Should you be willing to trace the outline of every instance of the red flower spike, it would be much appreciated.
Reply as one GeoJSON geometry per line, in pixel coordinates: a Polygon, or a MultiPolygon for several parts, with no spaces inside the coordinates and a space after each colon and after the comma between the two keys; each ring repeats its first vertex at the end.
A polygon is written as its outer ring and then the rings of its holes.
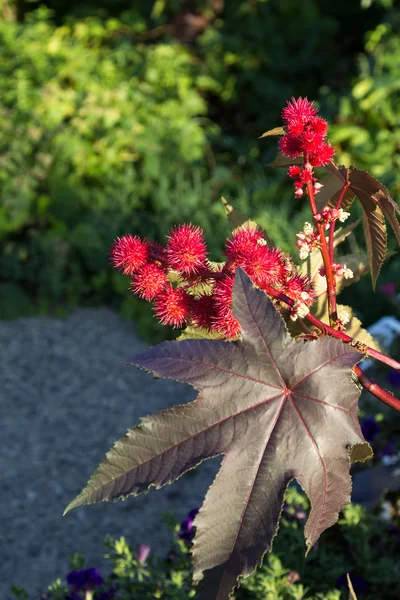
{"type": "Polygon", "coordinates": [[[167,249],[168,263],[170,268],[179,272],[187,275],[195,273],[199,267],[205,267],[206,253],[206,246],[201,228],[189,224],[178,226],[172,230],[169,237],[169,241],[167,249]]]}
{"type": "Polygon", "coordinates": [[[296,100],[293,96],[291,100],[287,102],[287,106],[283,109],[282,113],[282,117],[285,122],[289,125],[293,122],[297,121],[301,121],[305,122],[310,120],[318,112],[313,103],[307,100],[309,99],[300,97],[296,100]]]}
{"type": "Polygon", "coordinates": [[[157,298],[154,306],[154,310],[161,324],[171,326],[175,328],[183,327],[181,326],[190,319],[193,299],[182,287],[173,288],[170,284],[167,289],[161,294],[157,298]]]}
{"type": "Polygon", "coordinates": [[[143,267],[141,271],[132,277],[131,291],[140,297],[148,301],[153,299],[162,292],[166,285],[168,280],[167,276],[164,270],[154,263],[149,263],[143,267]]]}
{"type": "Polygon", "coordinates": [[[252,254],[259,244],[259,243],[266,244],[265,239],[263,234],[259,228],[251,225],[245,225],[235,230],[232,234],[232,238],[226,241],[225,254],[231,262],[237,265],[242,265],[252,254]]]}
{"type": "Polygon", "coordinates": [[[115,240],[111,248],[110,255],[111,262],[115,268],[127,275],[131,275],[142,268],[149,259],[149,245],[146,239],[142,241],[138,236],[133,236],[129,234],[115,240]]]}

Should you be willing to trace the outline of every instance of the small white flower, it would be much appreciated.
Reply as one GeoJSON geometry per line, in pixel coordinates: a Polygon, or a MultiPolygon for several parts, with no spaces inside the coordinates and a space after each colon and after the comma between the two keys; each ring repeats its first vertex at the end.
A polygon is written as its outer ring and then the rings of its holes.
{"type": "Polygon", "coordinates": [[[338,218],[340,222],[344,222],[349,218],[350,214],[350,212],[347,212],[342,209],[339,209],[339,216],[338,218]]]}
{"type": "Polygon", "coordinates": [[[301,260],[303,260],[307,259],[310,253],[310,251],[307,245],[303,245],[300,249],[299,256],[301,260]]]}
{"type": "Polygon", "coordinates": [[[257,241],[257,244],[264,246],[268,245],[267,244],[267,241],[265,239],[261,238],[260,237],[257,241]]]}
{"type": "Polygon", "coordinates": [[[304,224],[303,231],[306,236],[308,236],[312,235],[314,230],[312,225],[308,222],[307,222],[304,224]]]}
{"type": "Polygon", "coordinates": [[[303,318],[310,312],[308,307],[303,303],[299,303],[297,310],[297,313],[300,318],[303,318]]]}
{"type": "Polygon", "coordinates": [[[351,269],[347,268],[346,265],[343,265],[343,275],[345,279],[350,279],[354,277],[354,275],[351,269]]]}
{"type": "Polygon", "coordinates": [[[338,318],[342,325],[344,326],[349,323],[350,319],[350,313],[349,315],[348,311],[341,311],[338,316],[338,318]]]}

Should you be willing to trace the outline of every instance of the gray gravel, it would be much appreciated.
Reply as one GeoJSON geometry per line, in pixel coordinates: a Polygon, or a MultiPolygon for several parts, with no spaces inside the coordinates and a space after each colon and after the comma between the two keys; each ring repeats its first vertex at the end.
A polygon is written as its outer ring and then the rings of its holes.
{"type": "Polygon", "coordinates": [[[66,320],[32,318],[0,323],[0,438],[1,442],[0,467],[1,486],[0,503],[1,527],[0,550],[0,599],[8,598],[10,585],[20,584],[36,599],[53,580],[67,573],[69,556],[78,550],[86,555],[90,566],[103,566],[104,541],[106,534],[118,537],[124,534],[132,544],[148,543],[159,553],[166,552],[170,542],[169,534],[160,519],[164,511],[173,511],[180,521],[190,509],[199,505],[218,468],[218,461],[207,461],[174,484],[140,497],[117,503],[108,503],[76,509],[65,517],[61,516],[66,505],[82,488],[91,474],[115,440],[122,436],[128,427],[138,423],[139,417],[194,398],[195,392],[191,387],[164,380],[153,380],[151,376],[125,364],[126,360],[147,346],[136,337],[132,326],[122,321],[109,309],[78,310],[66,320]]]}

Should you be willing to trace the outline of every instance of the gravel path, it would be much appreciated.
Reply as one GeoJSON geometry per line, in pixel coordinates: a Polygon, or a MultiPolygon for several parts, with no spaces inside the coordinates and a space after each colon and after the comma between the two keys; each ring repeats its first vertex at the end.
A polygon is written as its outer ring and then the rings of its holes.
{"type": "Polygon", "coordinates": [[[191,508],[199,505],[218,468],[218,460],[207,461],[171,486],[118,504],[108,503],[76,509],[63,518],[62,513],[67,503],[78,493],[113,442],[124,434],[127,428],[138,423],[139,417],[194,398],[195,392],[191,387],[164,380],[156,380],[123,362],[146,346],[137,338],[131,325],[123,322],[109,309],[78,310],[65,321],[39,318],[0,322],[0,405],[1,409],[0,430],[1,449],[0,468],[1,487],[0,502],[1,527],[0,550],[0,599],[8,598],[10,585],[18,584],[26,588],[33,597],[46,590],[48,584],[67,573],[69,556],[78,550],[86,554],[89,565],[101,566],[103,562],[103,540],[107,533],[116,536],[125,535],[131,543],[148,543],[156,550],[163,551],[171,538],[161,522],[161,514],[170,509],[180,521],[191,508]]]}

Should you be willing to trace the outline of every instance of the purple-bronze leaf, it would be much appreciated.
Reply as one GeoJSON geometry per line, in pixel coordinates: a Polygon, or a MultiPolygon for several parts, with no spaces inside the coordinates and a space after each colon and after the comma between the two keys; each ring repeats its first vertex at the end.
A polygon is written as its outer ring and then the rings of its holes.
{"type": "Polygon", "coordinates": [[[312,508],[305,530],[307,549],[311,548],[322,532],[336,522],[340,510],[350,502],[351,481],[349,470],[351,446],[360,444],[358,456],[364,459],[370,455],[370,448],[363,438],[357,417],[359,390],[351,379],[351,369],[364,356],[350,346],[332,338],[325,338],[310,342],[294,340],[288,333],[283,320],[268,297],[255,287],[241,270],[237,268],[233,297],[233,312],[241,324],[242,338],[239,342],[225,342],[217,340],[187,340],[180,342],[165,342],[132,359],[134,364],[161,377],[167,377],[191,384],[199,393],[195,402],[173,408],[146,419],[114,446],[82,492],[67,509],[83,504],[126,497],[172,481],[204,459],[222,454],[224,458],[219,472],[194,522],[196,532],[193,548],[194,580],[199,583],[198,598],[206,600],[227,600],[241,575],[247,576],[261,563],[263,554],[270,549],[276,533],[285,490],[290,480],[296,478],[311,499],[312,508]]]}
{"type": "Polygon", "coordinates": [[[373,287],[375,288],[378,275],[386,255],[387,245],[387,237],[385,217],[391,226],[398,242],[400,245],[400,225],[397,217],[400,213],[399,207],[391,197],[386,187],[369,173],[358,169],[353,166],[347,169],[331,161],[327,167],[330,173],[327,177],[327,193],[323,187],[317,202],[325,201],[331,206],[335,205],[342,187],[346,184],[348,188],[341,203],[341,207],[346,210],[351,205],[354,195],[362,205],[364,232],[368,251],[370,268],[373,287]],[[338,182],[336,185],[332,177],[336,178],[338,182]]]}

